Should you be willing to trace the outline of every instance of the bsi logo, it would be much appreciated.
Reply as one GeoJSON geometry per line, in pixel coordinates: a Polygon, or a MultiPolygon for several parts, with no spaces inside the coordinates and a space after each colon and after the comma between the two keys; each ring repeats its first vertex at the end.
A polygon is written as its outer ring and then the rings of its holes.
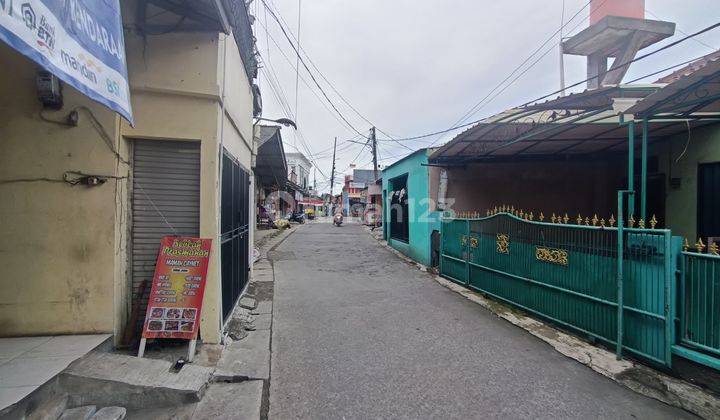
{"type": "Polygon", "coordinates": [[[21,10],[22,16],[26,26],[33,32],[36,28],[36,16],[35,12],[32,7],[29,3],[22,3],[21,10]]]}

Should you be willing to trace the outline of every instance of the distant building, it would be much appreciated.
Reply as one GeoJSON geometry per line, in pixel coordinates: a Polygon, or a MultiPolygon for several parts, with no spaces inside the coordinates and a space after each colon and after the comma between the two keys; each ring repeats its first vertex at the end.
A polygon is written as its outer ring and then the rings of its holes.
{"type": "Polygon", "coordinates": [[[313,165],[302,153],[287,153],[286,156],[288,167],[288,177],[290,181],[298,185],[303,190],[306,192],[310,189],[309,177],[310,171],[313,165]]]}

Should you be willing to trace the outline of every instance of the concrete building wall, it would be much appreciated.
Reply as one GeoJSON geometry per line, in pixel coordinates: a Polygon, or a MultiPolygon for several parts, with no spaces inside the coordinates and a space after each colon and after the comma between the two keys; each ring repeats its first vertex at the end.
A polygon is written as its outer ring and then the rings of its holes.
{"type": "MultiPolygon", "coordinates": [[[[219,343],[221,324],[221,280],[219,258],[219,219],[220,215],[219,172],[219,159],[221,146],[234,156],[247,171],[251,169],[253,137],[252,114],[252,92],[233,37],[215,33],[175,33],[164,35],[143,37],[131,34],[126,36],[128,63],[136,124],[134,128],[122,123],[121,134],[126,140],[143,139],[199,141],[201,145],[200,208],[200,237],[213,239],[213,250],[209,266],[201,320],[201,338],[208,343],[219,343]],[[177,69],[189,68],[188,74],[177,69]],[[165,73],[168,77],[157,77],[165,73]]],[[[254,218],[254,200],[251,196],[249,204],[251,223],[254,218]]]]}
{"type": "MultiPolygon", "coordinates": [[[[0,125],[0,259],[4,269],[0,282],[0,336],[106,332],[115,334],[117,342],[128,318],[131,296],[127,248],[130,230],[129,191],[131,171],[125,163],[131,160],[133,139],[196,141],[201,143],[201,237],[214,239],[201,322],[201,335],[204,342],[215,343],[220,340],[221,314],[219,259],[219,164],[220,142],[249,171],[251,167],[253,137],[252,114],[252,92],[233,37],[215,33],[179,33],[142,37],[133,30],[134,0],[122,3],[126,29],[126,50],[133,108],[136,124],[132,127],[111,111],[64,84],[65,105],[61,111],[40,113],[35,84],[37,65],[0,42],[0,109],[4,112],[0,125]],[[66,170],[108,177],[108,182],[97,187],[71,186],[61,181],[66,170]],[[73,108],[80,112],[79,126],[71,127],[42,120],[64,120],[73,108]],[[92,123],[89,112],[95,117],[109,139],[108,145],[92,123]]],[[[248,204],[252,226],[254,205],[252,197],[248,204]]]]}
{"type": "Polygon", "coordinates": [[[510,205],[516,208],[534,212],[536,216],[542,211],[548,218],[554,213],[562,216],[566,212],[574,220],[578,214],[591,217],[596,214],[607,219],[612,214],[616,213],[617,204],[616,191],[621,187],[627,170],[620,157],[613,161],[572,161],[493,163],[471,164],[464,168],[447,168],[448,182],[447,196],[449,209],[457,212],[468,211],[477,211],[484,215],[485,211],[495,206],[510,205]]]}
{"type": "Polygon", "coordinates": [[[117,223],[127,214],[126,183],[127,169],[109,148],[124,150],[118,140],[119,117],[65,84],[63,91],[65,104],[61,111],[40,113],[41,105],[37,99],[35,80],[38,66],[0,42],[0,107],[3,117],[0,122],[0,264],[4,268],[0,280],[0,336],[76,333],[117,333],[122,326],[120,320],[126,316],[122,298],[126,293],[123,268],[125,257],[124,232],[117,223]],[[111,177],[107,183],[96,187],[72,186],[62,181],[65,171],[74,171],[111,177]],[[79,126],[71,127],[44,121],[43,118],[62,121],[75,108],[80,114],[79,126]],[[108,145],[90,121],[91,112],[114,144],[108,145]]]}
{"type": "Polygon", "coordinates": [[[687,238],[690,243],[694,243],[698,238],[697,228],[698,200],[698,165],[705,163],[713,163],[720,162],[720,125],[715,125],[693,129],[690,133],[677,135],[651,148],[650,155],[658,158],[659,172],[665,175],[668,184],[666,190],[666,226],[672,230],[673,234],[687,238]],[[679,178],[680,182],[679,188],[668,185],[671,178],[679,178]]]}
{"type": "Polygon", "coordinates": [[[386,239],[389,245],[416,261],[428,267],[431,263],[431,231],[440,229],[439,215],[435,210],[434,203],[429,194],[430,188],[429,183],[430,175],[428,167],[423,165],[428,163],[428,154],[426,149],[413,154],[383,170],[382,178],[384,197],[391,197],[392,191],[392,180],[404,175],[408,176],[407,181],[409,221],[409,239],[407,243],[391,238],[389,229],[391,207],[388,199],[384,206],[383,224],[388,228],[386,239]]]}

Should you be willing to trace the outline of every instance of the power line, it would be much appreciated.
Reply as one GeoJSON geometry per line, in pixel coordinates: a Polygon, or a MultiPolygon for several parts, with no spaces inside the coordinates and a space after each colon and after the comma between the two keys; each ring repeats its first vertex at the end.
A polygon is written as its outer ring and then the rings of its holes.
{"type": "MultiPolygon", "coordinates": [[[[606,73],[608,73],[612,71],[626,66],[633,63],[644,59],[663,51],[675,46],[687,40],[720,27],[720,22],[718,22],[692,34],[686,36],[678,40],[643,55],[619,64],[613,63],[612,68],[608,69],[606,73]]],[[[521,106],[529,105],[559,93],[561,91],[555,91],[541,97],[525,103],[521,106]]],[[[568,88],[576,87],[587,82],[602,77],[599,75],[585,79],[570,86],[568,88]]]]}
{"type": "MultiPolygon", "coordinates": [[[[265,68],[261,68],[261,71],[266,74],[270,83],[271,90],[279,104],[286,114],[287,117],[294,118],[292,113],[288,105],[281,87],[278,84],[277,89],[274,85],[270,76],[265,70],[265,68]]],[[[301,145],[305,148],[305,152],[308,154],[308,158],[315,167],[319,166],[316,160],[316,158],[311,151],[308,146],[301,131],[299,129],[295,130],[301,141],[301,145]]],[[[325,179],[329,179],[328,178],[319,167],[318,170],[325,179]]],[[[296,145],[290,145],[299,152],[302,152],[296,145]]]]}
{"type": "MultiPolygon", "coordinates": [[[[278,81],[271,63],[268,63],[270,72],[265,71],[265,67],[260,69],[266,75],[272,91],[278,103],[284,111],[287,117],[294,118],[294,116],[291,110],[288,102],[283,90],[278,81]]],[[[295,133],[297,137],[301,140],[301,145],[304,147],[310,161],[317,167],[318,165],[316,161],[317,157],[313,154],[304,138],[302,131],[298,129],[295,133]]],[[[292,147],[296,149],[297,151],[302,152],[297,146],[293,144],[292,147]]],[[[321,170],[319,170],[322,176],[327,178],[321,170]]]]}
{"type": "MultiPolygon", "coordinates": [[[[296,118],[298,115],[298,97],[299,91],[298,93],[299,83],[299,66],[300,54],[298,51],[296,59],[296,69],[295,92],[295,112],[296,118]]],[[[300,38],[301,20],[302,0],[298,0],[298,13],[297,36],[297,42],[299,48],[300,46],[300,38]]]]}
{"type": "MultiPolygon", "coordinates": [[[[706,47],[713,51],[717,51],[719,49],[699,39],[695,38],[693,40],[697,43],[706,47]]],[[[650,15],[659,20],[665,20],[660,17],[651,11],[645,8],[645,12],[650,15]]],[[[676,31],[684,35],[688,35],[688,33],[683,31],[678,27],[676,25],[676,31]]]]}
{"type": "Polygon", "coordinates": [[[331,100],[323,88],[310,70],[305,61],[300,55],[300,53],[277,16],[272,9],[271,10],[265,0],[261,0],[270,14],[279,26],[283,34],[299,58],[300,62],[306,70],[317,87],[331,106],[340,117],[344,121],[357,133],[363,135],[359,130],[352,125],[331,100]]]}
{"type": "MultiPolygon", "coordinates": [[[[591,4],[591,1],[589,1],[565,23],[561,24],[560,28],[551,35],[538,47],[517,66],[499,83],[478,102],[457,120],[451,125],[456,125],[464,122],[493,99],[487,100],[509,80],[526,64],[549,43],[554,40],[557,35],[591,4]]],[[[540,60],[536,60],[522,74],[535,65],[540,60]]],[[[430,144],[432,145],[442,139],[442,137],[440,137],[430,144]]],[[[541,56],[541,58],[548,54],[547,52],[541,56]]],[[[512,82],[507,86],[511,86],[512,82]]]]}
{"type": "MultiPolygon", "coordinates": [[[[352,132],[352,128],[347,126],[345,122],[338,118],[334,111],[331,110],[326,103],[316,92],[310,85],[304,77],[300,76],[298,77],[305,85],[315,97],[324,108],[339,122],[341,126],[349,128],[352,132]]],[[[278,43],[268,32],[266,37],[271,40],[283,57],[292,69],[297,71],[299,69],[293,65],[289,57],[287,56],[278,43]]],[[[267,33],[267,27],[260,23],[261,26],[265,27],[267,33]]],[[[269,48],[269,42],[268,45],[269,48]]]]}
{"type": "MultiPolygon", "coordinates": [[[[613,66],[609,71],[628,65],[646,58],[675,46],[694,37],[715,29],[720,26],[720,23],[716,23],[681,39],[636,58],[613,66]]],[[[421,135],[397,139],[399,141],[407,141],[430,137],[456,130],[468,127],[483,121],[484,117],[470,122],[445,129],[421,135]]],[[[558,90],[527,102],[516,108],[525,107],[557,94],[561,92],[558,90]]],[[[600,77],[599,75],[585,79],[567,87],[568,88],[576,87],[582,84],[600,77]]],[[[639,80],[659,72],[654,72],[649,75],[644,76],[638,79],[639,80]]],[[[669,67],[668,69],[676,67],[682,64],[669,67]]]]}
{"type": "MultiPolygon", "coordinates": [[[[300,44],[299,39],[295,39],[298,44],[299,49],[305,56],[310,64],[319,75],[347,106],[359,116],[363,121],[372,126],[377,126],[364,115],[354,106],[349,101],[335,86],[324,74],[314,62],[307,52],[300,44]]],[[[275,12],[282,22],[288,27],[287,23],[275,5],[275,12]]],[[[378,131],[390,138],[394,137],[381,129],[377,128],[378,131]]],[[[272,4],[272,0],[267,0],[271,2],[272,4]]]]}

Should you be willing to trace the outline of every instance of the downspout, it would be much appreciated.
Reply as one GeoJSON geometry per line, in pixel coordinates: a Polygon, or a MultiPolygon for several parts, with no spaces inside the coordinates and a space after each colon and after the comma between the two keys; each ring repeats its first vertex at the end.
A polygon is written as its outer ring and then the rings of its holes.
{"type": "Polygon", "coordinates": [[[217,270],[216,275],[219,280],[218,285],[218,292],[220,306],[218,307],[219,313],[219,330],[222,334],[224,322],[222,312],[222,279],[221,254],[222,222],[221,218],[222,212],[222,184],[223,162],[225,113],[226,95],[227,37],[230,35],[225,35],[223,42],[223,46],[222,53],[223,57],[222,82],[221,102],[220,129],[218,156],[218,164],[217,199],[219,204],[217,207],[217,227],[216,250],[217,270]]]}

